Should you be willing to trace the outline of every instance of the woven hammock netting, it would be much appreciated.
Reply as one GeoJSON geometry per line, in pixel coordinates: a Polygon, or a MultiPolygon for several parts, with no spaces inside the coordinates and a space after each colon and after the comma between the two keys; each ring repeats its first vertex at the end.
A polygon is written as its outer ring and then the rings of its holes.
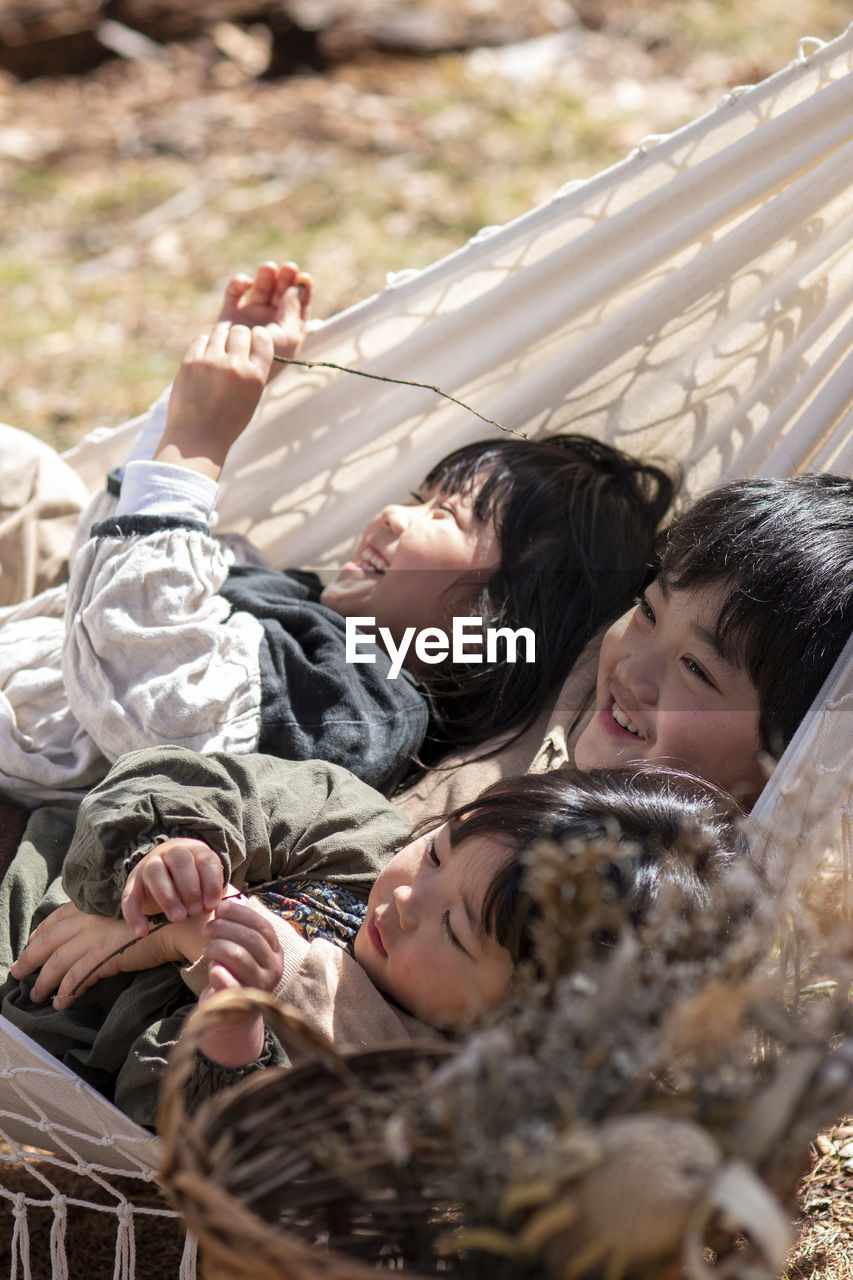
{"type": "MultiPolygon", "coordinates": [[[[804,38],[791,65],[758,85],[734,90],[711,112],[670,136],[649,138],[620,164],[587,181],[568,185],[545,204],[504,227],[486,229],[464,248],[425,270],[393,277],[384,292],[313,328],[300,355],[320,366],[289,369],[271,385],[249,429],[231,452],[223,478],[219,528],[246,534],[276,566],[330,567],[380,503],[415,487],[438,456],[497,429],[430,389],[355,377],[328,364],[441,389],[502,427],[536,436],[559,430],[584,431],[647,458],[674,459],[684,467],[690,495],[733,477],[784,475],[812,469],[851,473],[853,447],[853,28],[830,44],[804,38]]],[[[155,1179],[159,1144],[41,1051],[4,1030],[0,1040],[0,1136],[11,1148],[3,1164],[34,1169],[29,1190],[12,1189],[0,1175],[0,1192],[15,1220],[11,1277],[29,1280],[30,1213],[51,1210],[51,1275],[67,1276],[63,1226],[71,1205],[50,1172],[76,1168],[92,1180],[91,1212],[115,1216],[117,1279],[134,1276],[134,1236],[159,1209],[136,1207],[122,1188],[122,1177],[155,1179]]],[[[760,800],[752,820],[772,845],[780,831],[790,846],[849,845],[850,778],[853,774],[853,648],[850,644],[760,800]]],[[[109,432],[96,432],[65,456],[92,492],[122,459],[143,418],[109,432]]],[[[194,1274],[194,1251],[189,1243],[180,1273],[194,1274]]]]}

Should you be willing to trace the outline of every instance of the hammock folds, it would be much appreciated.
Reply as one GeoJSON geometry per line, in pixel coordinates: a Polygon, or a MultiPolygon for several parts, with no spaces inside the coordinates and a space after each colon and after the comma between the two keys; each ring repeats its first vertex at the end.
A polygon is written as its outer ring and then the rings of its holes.
{"type": "MultiPolygon", "coordinates": [[[[537,435],[563,429],[587,432],[647,458],[673,458],[683,465],[690,494],[735,476],[789,474],[804,470],[851,471],[853,457],[853,27],[831,44],[802,40],[792,65],[757,86],[734,90],[710,113],[668,137],[648,139],[620,164],[585,182],[570,184],[542,206],[502,228],[487,229],[462,249],[423,271],[398,275],[385,291],[312,329],[301,357],[440,388],[507,429],[537,435]]],[[[289,368],[272,384],[248,430],[232,450],[222,480],[219,528],[246,534],[274,566],[330,567],[380,503],[415,487],[439,455],[496,429],[430,390],[355,377],[327,367],[289,368]]],[[[13,1145],[12,1160],[32,1160],[16,1144],[34,1144],[103,1177],[156,1170],[158,1144],[41,1051],[4,1036],[0,1038],[0,1136],[13,1145]]],[[[841,814],[850,845],[853,682],[853,648],[850,644],[760,800],[753,819],[769,837],[781,826],[801,842],[835,839],[841,814]]],[[[65,456],[90,490],[99,489],[144,418],[108,432],[95,432],[65,456]]],[[[62,1196],[25,1197],[0,1187],[17,1216],[12,1275],[29,1275],[24,1246],[27,1205],[53,1204],[60,1215],[62,1196]]],[[[119,1193],[116,1276],[133,1276],[133,1211],[122,1208],[119,1193]]]]}

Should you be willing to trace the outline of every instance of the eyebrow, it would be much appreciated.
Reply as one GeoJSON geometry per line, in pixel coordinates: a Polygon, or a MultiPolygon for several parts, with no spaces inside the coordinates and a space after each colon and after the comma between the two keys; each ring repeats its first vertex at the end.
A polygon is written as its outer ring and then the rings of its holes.
{"type": "Polygon", "coordinates": [[[715,633],[697,623],[693,623],[692,628],[699,638],[711,649],[715,656],[725,667],[733,672],[739,672],[743,670],[741,664],[728,656],[721,646],[715,633]]]}
{"type": "MultiPolygon", "coordinates": [[[[696,635],[714,654],[720,662],[733,672],[740,672],[744,669],[741,663],[731,658],[724,650],[715,632],[695,622],[691,624],[691,628],[696,635]]],[[[673,590],[662,571],[653,581],[653,585],[657,585],[663,597],[665,602],[670,602],[673,590]]]]}
{"type": "Polygon", "coordinates": [[[469,896],[463,893],[462,898],[462,902],[466,916],[473,934],[481,944],[485,936],[485,931],[481,917],[481,913],[475,911],[469,896]]]}

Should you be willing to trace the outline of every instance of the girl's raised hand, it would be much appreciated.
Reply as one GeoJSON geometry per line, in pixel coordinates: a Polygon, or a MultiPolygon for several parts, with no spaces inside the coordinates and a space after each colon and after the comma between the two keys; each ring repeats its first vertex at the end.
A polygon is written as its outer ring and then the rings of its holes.
{"type": "Polygon", "coordinates": [[[229,449],[248,424],[257,406],[273,362],[273,335],[264,327],[251,328],[219,322],[208,335],[196,338],[191,344],[180,366],[171,391],[165,429],[155,455],[155,460],[185,467],[217,480],[229,449]]]}
{"type": "Polygon", "coordinates": [[[221,899],[212,918],[203,928],[206,939],[203,954],[210,970],[215,966],[222,966],[241,987],[253,987],[270,992],[274,990],[282,976],[284,959],[282,949],[269,912],[260,904],[230,889],[221,899]]]}
{"type": "Polygon", "coordinates": [[[163,842],[145,855],[129,874],[122,896],[121,907],[123,918],[140,938],[149,932],[148,916],[163,913],[170,922],[178,922],[215,909],[220,902],[224,884],[223,868],[219,856],[201,840],[178,838],[163,842]]]}
{"type": "MultiPolygon", "coordinates": [[[[254,278],[242,273],[235,275],[227,285],[219,320],[251,327],[266,326],[274,340],[275,355],[286,358],[294,356],[303,342],[312,295],[312,282],[310,276],[300,271],[296,264],[289,262],[281,265],[269,260],[260,266],[254,278]]],[[[269,375],[269,380],[281,371],[282,365],[274,362],[269,375]]]]}

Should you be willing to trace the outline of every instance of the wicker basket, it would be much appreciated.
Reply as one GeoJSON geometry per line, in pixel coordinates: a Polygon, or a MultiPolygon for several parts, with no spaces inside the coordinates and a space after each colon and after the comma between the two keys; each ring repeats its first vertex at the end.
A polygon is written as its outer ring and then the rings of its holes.
{"type": "Polygon", "coordinates": [[[452,1051],[451,1046],[410,1044],[373,1051],[338,1054],[297,1014],[260,992],[222,993],[195,1011],[175,1051],[165,1079],[158,1126],[164,1141],[162,1178],[166,1191],[200,1242],[206,1280],[365,1280],[382,1259],[399,1269],[401,1259],[422,1256],[428,1268],[434,1240],[450,1224],[455,1206],[441,1202],[439,1188],[447,1157],[442,1144],[420,1152],[415,1180],[392,1167],[383,1126],[392,1105],[417,1088],[424,1075],[452,1051]],[[241,1012],[259,1009],[281,1042],[311,1058],[291,1069],[273,1068],[253,1074],[205,1101],[189,1116],[184,1105],[184,1089],[201,1036],[225,1010],[241,1012]],[[424,1178],[425,1163],[433,1165],[434,1176],[424,1178]]]}

